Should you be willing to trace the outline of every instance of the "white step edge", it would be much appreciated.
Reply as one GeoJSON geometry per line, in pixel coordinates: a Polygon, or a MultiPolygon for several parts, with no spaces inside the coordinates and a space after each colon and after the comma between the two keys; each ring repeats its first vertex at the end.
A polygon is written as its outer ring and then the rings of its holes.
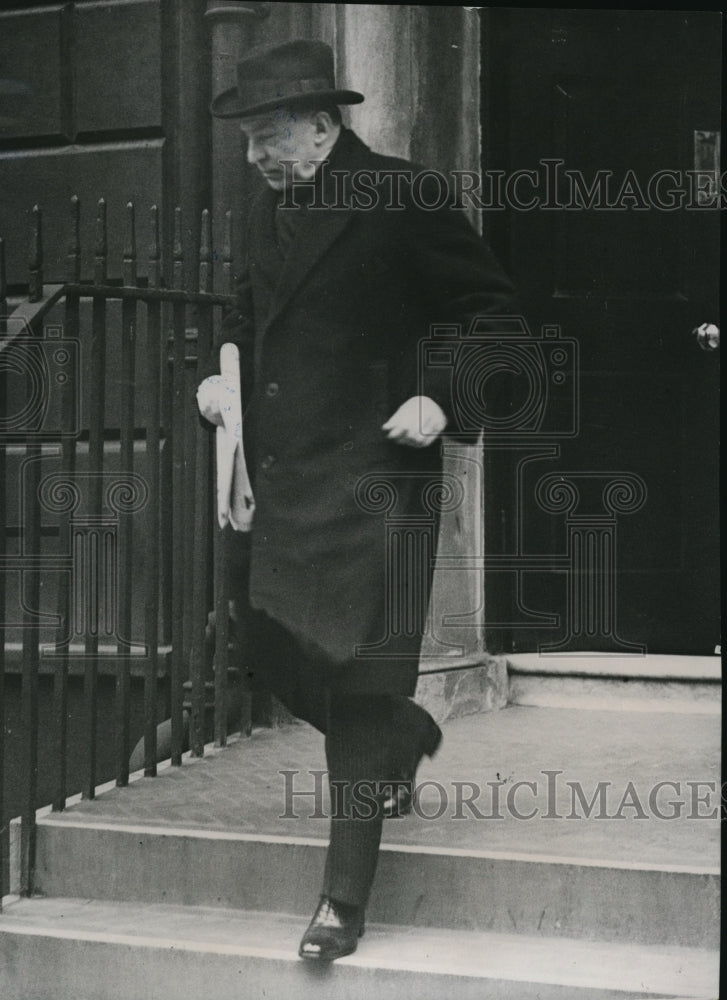
{"type": "MultiPolygon", "coordinates": [[[[386,842],[381,844],[380,851],[388,853],[402,853],[495,860],[515,861],[527,863],[590,867],[631,871],[648,871],[719,876],[720,866],[683,865],[664,863],[655,864],[635,861],[591,858],[576,856],[517,852],[513,851],[492,851],[431,845],[401,844],[386,842]]],[[[79,828],[93,830],[119,832],[135,835],[256,843],[285,844],[320,848],[328,845],[328,839],[172,826],[103,822],[81,819],[58,818],[52,814],[38,820],[39,825],[67,829],[79,828]]]]}
{"type": "MultiPolygon", "coordinates": [[[[644,946],[470,931],[395,927],[376,924],[369,926],[357,952],[335,963],[338,970],[386,970],[418,974],[588,989],[610,990],[630,995],[697,997],[716,996],[719,964],[719,953],[700,949],[666,946],[644,946]]],[[[23,899],[10,905],[0,919],[0,934],[58,941],[91,942],[128,949],[139,949],[300,963],[296,948],[307,921],[282,914],[252,913],[226,909],[93,902],[76,899],[35,899],[23,899]]],[[[148,966],[149,958],[139,959],[148,966]]]]}
{"type": "Polygon", "coordinates": [[[514,673],[530,673],[556,675],[652,679],[656,680],[721,681],[721,657],[662,654],[628,655],[592,652],[584,652],[576,654],[544,653],[512,654],[507,655],[508,671],[514,673]]]}
{"type": "Polygon", "coordinates": [[[636,698],[625,697],[617,692],[606,691],[591,695],[581,694],[577,692],[551,691],[538,687],[527,687],[517,682],[525,678],[511,677],[509,699],[509,704],[526,707],[640,713],[721,716],[721,702],[704,699],[688,699],[644,696],[636,698]]]}

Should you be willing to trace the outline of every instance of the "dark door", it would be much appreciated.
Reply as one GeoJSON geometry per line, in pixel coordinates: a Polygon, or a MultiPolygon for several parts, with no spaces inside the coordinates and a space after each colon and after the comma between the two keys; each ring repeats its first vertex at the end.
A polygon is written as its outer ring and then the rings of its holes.
{"type": "MultiPolygon", "coordinates": [[[[718,322],[719,218],[713,187],[720,123],[721,23],[717,12],[697,12],[492,9],[483,20],[486,113],[484,166],[504,172],[498,195],[492,182],[483,223],[517,283],[544,380],[544,418],[525,434],[516,426],[508,444],[497,432],[489,434],[486,530],[489,564],[485,585],[491,648],[713,653],[719,640],[718,485],[718,352],[702,351],[690,331],[703,322],[718,322]]],[[[510,372],[510,411],[516,413],[533,392],[526,369],[515,365],[510,372]]]]}
{"type": "MultiPolygon", "coordinates": [[[[11,290],[26,283],[31,208],[38,202],[44,210],[45,280],[51,282],[66,280],[71,195],[80,195],[84,230],[92,229],[98,199],[103,196],[108,204],[111,276],[118,277],[125,236],[125,204],[130,199],[137,201],[141,247],[145,250],[149,242],[147,224],[149,205],[161,205],[165,135],[162,126],[162,93],[161,24],[159,0],[134,0],[124,3],[8,4],[0,16],[0,188],[5,196],[0,201],[0,234],[6,241],[8,280],[11,290]]],[[[93,238],[84,240],[83,278],[93,273],[93,238]]]]}
{"type": "MultiPolygon", "coordinates": [[[[130,241],[127,202],[134,203],[138,277],[143,283],[148,275],[152,204],[157,206],[161,233],[163,272],[168,283],[174,280],[171,248],[174,205],[181,206],[185,278],[188,288],[196,287],[201,210],[209,207],[209,120],[210,74],[209,32],[203,0],[164,3],[158,0],[77,0],[73,3],[51,4],[19,0],[0,12],[0,238],[4,239],[11,306],[26,295],[32,208],[39,203],[43,212],[43,273],[46,284],[68,281],[72,194],[80,196],[81,279],[92,278],[97,242],[95,223],[99,198],[106,202],[109,281],[121,281],[123,256],[130,241]]],[[[128,396],[121,369],[121,304],[112,300],[106,314],[105,471],[118,469],[121,404],[128,396]]],[[[135,323],[135,470],[144,476],[146,459],[144,421],[153,394],[146,367],[146,311],[140,308],[135,323]]],[[[79,357],[86,366],[90,354],[92,300],[83,297],[80,306],[79,357]]],[[[26,379],[10,377],[8,413],[22,412],[26,379]]],[[[81,471],[86,463],[88,426],[87,396],[80,392],[82,433],[77,458],[81,471]]],[[[55,608],[57,575],[49,571],[43,579],[43,613],[55,608]]],[[[142,530],[135,530],[134,567],[140,576],[146,559],[142,530]]],[[[6,515],[12,534],[17,532],[20,516],[15,495],[11,489],[6,515]]],[[[9,481],[14,481],[24,454],[21,447],[9,451],[9,481]]],[[[17,573],[8,575],[9,608],[20,602],[17,573]]],[[[143,623],[142,592],[133,588],[134,622],[143,623]]],[[[55,527],[44,525],[44,545],[57,546],[55,527]]],[[[57,308],[45,322],[62,330],[63,311],[57,308]]],[[[187,315],[190,331],[196,327],[192,309],[187,315]]],[[[19,622],[18,611],[9,611],[8,621],[19,622]]],[[[214,234],[222,242],[221,218],[214,234]]]]}

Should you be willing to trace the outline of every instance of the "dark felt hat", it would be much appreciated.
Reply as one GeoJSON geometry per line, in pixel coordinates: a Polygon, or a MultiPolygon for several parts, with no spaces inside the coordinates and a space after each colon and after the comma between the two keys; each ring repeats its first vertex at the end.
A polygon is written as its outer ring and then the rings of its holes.
{"type": "Polygon", "coordinates": [[[318,103],[357,104],[364,100],[363,95],[354,91],[337,89],[335,85],[333,52],[327,44],[318,41],[296,40],[281,45],[261,47],[252,50],[237,65],[237,86],[225,91],[214,99],[211,106],[212,114],[220,118],[241,118],[252,117],[280,107],[291,108],[314,105],[318,103]]]}

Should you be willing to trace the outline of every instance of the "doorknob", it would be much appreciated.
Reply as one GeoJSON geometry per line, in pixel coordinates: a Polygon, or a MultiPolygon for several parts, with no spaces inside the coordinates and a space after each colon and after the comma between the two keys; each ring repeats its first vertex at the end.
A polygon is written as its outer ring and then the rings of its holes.
{"type": "Polygon", "coordinates": [[[697,342],[702,349],[706,351],[714,351],[718,349],[720,344],[720,331],[719,327],[711,323],[704,323],[692,330],[692,334],[696,336],[697,342]]]}

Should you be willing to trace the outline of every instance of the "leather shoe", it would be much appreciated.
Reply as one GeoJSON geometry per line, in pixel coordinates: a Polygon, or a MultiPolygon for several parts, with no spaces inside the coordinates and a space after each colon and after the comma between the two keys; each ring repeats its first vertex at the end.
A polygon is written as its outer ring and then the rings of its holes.
{"type": "Polygon", "coordinates": [[[359,938],[364,935],[364,907],[342,903],[324,895],[320,899],[317,909],[300,943],[299,956],[305,959],[320,961],[331,961],[352,953],[356,950],[359,938]]]}
{"type": "Polygon", "coordinates": [[[442,738],[442,732],[438,725],[430,718],[426,731],[420,740],[413,756],[401,769],[401,777],[396,781],[392,783],[392,790],[382,804],[384,818],[401,818],[410,813],[413,805],[414,781],[417,769],[422,758],[425,754],[431,758],[438,751],[442,738]]]}

